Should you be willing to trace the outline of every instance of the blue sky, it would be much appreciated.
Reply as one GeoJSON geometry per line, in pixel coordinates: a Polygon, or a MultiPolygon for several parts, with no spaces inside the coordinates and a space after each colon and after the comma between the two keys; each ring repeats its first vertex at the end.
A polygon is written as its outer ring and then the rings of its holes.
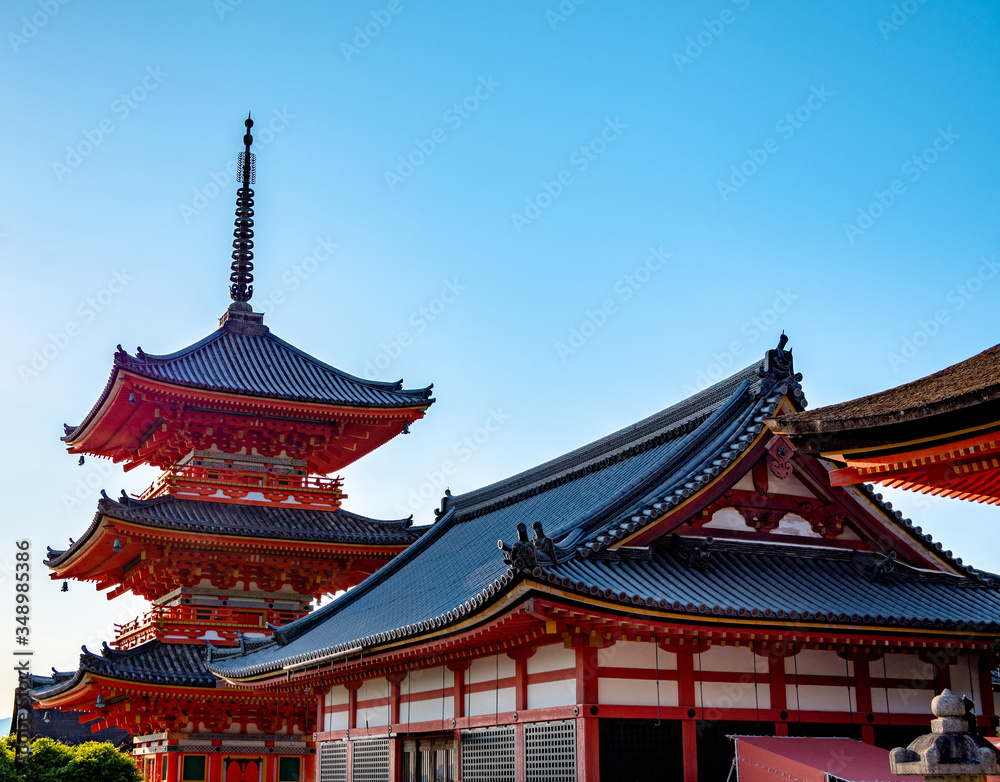
{"type": "MultiPolygon", "coordinates": [[[[438,402],[410,434],[344,471],[347,506],[361,513],[428,522],[446,485],[456,494],[505,477],[644,417],[762,356],[786,329],[811,406],[832,403],[906,382],[973,355],[997,342],[1000,35],[1000,8],[987,2],[784,3],[718,0],[682,4],[583,2],[362,2],[271,4],[261,0],[148,3],[12,0],[0,8],[0,182],[0,258],[2,262],[5,541],[0,556],[8,605],[15,539],[31,540],[34,670],[74,668],[81,643],[95,650],[143,606],[125,596],[110,603],[83,584],[62,595],[41,566],[46,545],[62,547],[89,526],[99,489],[141,491],[154,474],[87,462],[81,469],[59,443],[62,422],[78,423],[104,386],[116,345],[169,353],[208,335],[225,306],[235,191],[231,176],[248,108],[256,117],[256,292],[253,300],[276,335],[349,372],[420,386],[433,382],[438,402]]],[[[992,508],[894,494],[896,505],[973,566],[1000,571],[992,508]]]]}

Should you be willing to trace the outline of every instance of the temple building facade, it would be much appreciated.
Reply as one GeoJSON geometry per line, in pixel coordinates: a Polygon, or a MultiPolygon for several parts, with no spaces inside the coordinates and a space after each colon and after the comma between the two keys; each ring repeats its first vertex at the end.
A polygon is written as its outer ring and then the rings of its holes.
{"type": "Polygon", "coordinates": [[[611,782],[640,779],[725,780],[733,764],[731,735],[854,739],[889,750],[926,732],[930,699],[947,687],[972,699],[981,725],[998,724],[992,681],[1000,622],[1000,577],[971,568],[884,501],[868,480],[995,502],[996,353],[982,354],[961,372],[837,410],[809,412],[786,340],[734,376],[598,441],[490,486],[444,497],[430,527],[351,514],[337,471],[407,431],[432,405],[431,389],[360,380],[277,338],[252,309],[253,189],[252,122],[248,120],[240,169],[229,305],[213,334],[166,356],[117,351],[108,383],[88,414],[62,437],[71,455],[160,468],[159,479],[139,496],[102,497],[90,527],[46,559],[53,579],[93,583],[110,598],[128,592],[150,600],[151,611],[122,626],[98,654],[84,649],[77,669],[35,678],[32,694],[40,709],[78,712],[94,731],[114,726],[130,732],[144,779],[159,782],[611,782]],[[343,590],[343,594],[314,611],[317,598],[343,590]]]}
{"type": "Polygon", "coordinates": [[[784,339],[758,363],[679,404],[551,462],[476,491],[444,498],[435,524],[411,547],[345,596],[276,632],[258,648],[219,650],[207,667],[232,685],[261,693],[314,689],[317,697],[317,779],[321,782],[384,780],[546,780],[725,779],[734,757],[728,734],[846,737],[887,748],[906,745],[926,729],[930,699],[947,686],[973,699],[982,725],[997,725],[991,676],[1000,607],[1000,578],[965,565],[867,486],[831,482],[831,465],[768,428],[767,421],[803,413],[805,400],[784,339]]]}
{"type": "Polygon", "coordinates": [[[102,497],[91,525],[67,549],[50,550],[46,563],[54,580],[92,582],[110,598],[129,592],[151,601],[151,611],[122,626],[98,654],[84,648],[77,670],[35,677],[32,693],[39,709],[77,712],[94,732],[113,726],[130,732],[138,765],[147,780],[178,782],[307,782],[314,778],[315,693],[311,688],[260,693],[226,686],[205,667],[215,651],[227,648],[249,650],[264,643],[276,628],[308,614],[315,600],[355,586],[420,537],[410,520],[376,520],[346,511],[340,479],[328,477],[408,429],[432,404],[431,388],[403,389],[401,384],[365,381],[327,365],[273,335],[252,307],[253,189],[252,123],[248,118],[240,164],[244,177],[238,195],[229,306],[212,335],[170,355],[128,354],[119,345],[107,385],[80,425],[66,427],[63,439],[71,455],[108,458],[129,468],[150,464],[163,472],[141,496],[102,497]]]}

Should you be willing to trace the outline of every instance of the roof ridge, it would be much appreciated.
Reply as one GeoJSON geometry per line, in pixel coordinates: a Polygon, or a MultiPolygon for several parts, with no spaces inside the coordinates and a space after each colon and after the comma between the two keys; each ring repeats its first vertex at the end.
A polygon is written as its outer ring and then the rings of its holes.
{"type": "Polygon", "coordinates": [[[269,330],[263,333],[245,334],[226,323],[197,342],[168,354],[153,354],[147,353],[138,348],[135,356],[130,355],[119,346],[119,351],[115,355],[116,365],[124,366],[150,364],[162,364],[185,358],[215,342],[227,337],[236,338],[256,337],[266,339],[297,355],[301,358],[321,368],[332,372],[343,378],[370,388],[407,393],[423,392],[432,389],[433,384],[423,388],[403,389],[403,380],[395,381],[381,381],[365,379],[349,373],[323,361],[282,339],[269,330]]]}
{"type": "Polygon", "coordinates": [[[744,382],[759,378],[764,361],[758,361],[694,395],[678,402],[647,417],[553,459],[491,484],[464,494],[446,497],[446,507],[457,507],[463,519],[475,517],[550,489],[680,436],[696,429],[732,396],[744,382]]]}

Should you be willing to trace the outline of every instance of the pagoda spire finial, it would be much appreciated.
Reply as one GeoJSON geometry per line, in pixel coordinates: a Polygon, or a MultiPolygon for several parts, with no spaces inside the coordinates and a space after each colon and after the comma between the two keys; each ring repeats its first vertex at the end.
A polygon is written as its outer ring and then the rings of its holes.
{"type": "Polygon", "coordinates": [[[252,310],[248,303],[253,293],[253,213],[253,199],[254,193],[250,186],[255,181],[255,155],[249,151],[253,140],[251,133],[253,122],[248,112],[248,117],[245,121],[246,132],[243,138],[245,149],[239,156],[239,168],[241,172],[241,185],[237,192],[236,213],[230,281],[230,296],[236,304],[234,308],[252,310]]]}

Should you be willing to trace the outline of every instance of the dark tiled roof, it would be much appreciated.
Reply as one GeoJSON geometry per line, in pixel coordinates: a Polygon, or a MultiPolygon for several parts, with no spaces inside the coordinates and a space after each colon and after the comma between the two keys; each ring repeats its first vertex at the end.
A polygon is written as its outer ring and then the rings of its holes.
{"type": "MultiPolygon", "coordinates": [[[[548,569],[536,576],[507,567],[495,545],[498,539],[513,543],[517,523],[541,522],[555,547],[554,576],[587,591],[607,589],[654,601],[667,600],[671,611],[726,605],[761,611],[803,609],[879,617],[892,613],[934,622],[962,615],[958,608],[948,612],[945,601],[931,601],[922,586],[907,604],[907,586],[866,584],[861,596],[851,598],[831,586],[830,576],[856,565],[837,559],[798,558],[768,549],[765,553],[731,552],[733,570],[679,571],[669,552],[647,553],[646,562],[637,563],[628,588],[608,580],[608,561],[620,556],[607,548],[709,484],[761,434],[764,424],[784,396],[803,402],[797,374],[768,370],[769,358],[677,405],[570,454],[483,489],[445,499],[441,518],[420,540],[356,588],[318,611],[278,630],[266,646],[250,654],[218,655],[208,665],[218,674],[234,678],[257,675],[356,647],[369,647],[451,625],[496,599],[516,579],[548,579],[548,569]],[[787,593],[769,597],[771,575],[790,588],[787,593]],[[758,594],[738,582],[750,578],[758,594]],[[872,610],[881,599],[889,608],[872,610]]],[[[977,586],[969,619],[1000,609],[997,591],[985,589],[973,573],[940,582],[935,588],[977,586]]],[[[885,505],[885,523],[931,550],[939,548],[885,505]]],[[[880,498],[863,489],[877,505],[880,498]]]]}
{"type": "Polygon", "coordinates": [[[402,382],[377,382],[355,377],[322,362],[275,336],[264,325],[227,323],[204,339],[175,353],[160,356],[148,354],[139,349],[134,357],[119,347],[115,355],[112,375],[101,396],[81,424],[75,427],[67,426],[63,439],[70,441],[82,431],[105,402],[119,370],[125,370],[146,378],[197,389],[319,404],[364,408],[394,408],[425,407],[432,403],[431,386],[421,389],[402,389],[402,382]]]}
{"type": "Polygon", "coordinates": [[[1000,344],[971,358],[921,379],[878,393],[805,412],[784,416],[776,420],[776,428],[784,433],[805,434],[862,427],[882,426],[917,420],[944,413],[951,413],[973,405],[1000,400],[1000,344]]]}
{"type": "Polygon", "coordinates": [[[165,644],[155,640],[126,651],[113,650],[105,645],[101,655],[95,655],[84,647],[78,670],[71,673],[54,672],[52,683],[35,688],[30,694],[41,701],[72,689],[89,673],[119,680],[193,687],[215,687],[216,678],[204,668],[208,645],[186,644],[165,644]]]}
{"type": "Polygon", "coordinates": [[[244,673],[307,659],[377,637],[402,637],[454,621],[489,600],[515,577],[496,548],[497,539],[510,540],[518,522],[542,521],[563,558],[577,556],[580,549],[604,548],[608,528],[618,529],[653,503],[669,503],[689,492],[702,477],[720,469],[714,462],[740,453],[761,429],[760,410],[771,410],[784,393],[802,396],[795,377],[786,375],[779,381],[769,375],[761,361],[697,395],[625,429],[512,478],[463,495],[445,497],[443,516],[418,542],[346,595],[277,633],[275,643],[245,658],[211,662],[213,670],[244,673]]]}
{"type": "Polygon", "coordinates": [[[699,543],[674,539],[673,545],[628,551],[623,555],[570,560],[556,566],[535,567],[530,574],[535,578],[587,596],[595,596],[627,606],[639,605],[690,614],[771,618],[884,626],[978,627],[983,630],[1000,627],[1000,590],[995,580],[916,570],[896,561],[886,576],[876,576],[881,556],[850,551],[713,540],[693,563],[691,558],[699,543]]]}
{"type": "Polygon", "coordinates": [[[167,496],[146,500],[140,500],[124,496],[116,502],[103,493],[95,517],[88,531],[68,549],[63,551],[50,549],[46,565],[57,566],[86,543],[98,528],[103,517],[107,516],[155,528],[256,538],[296,540],[351,545],[381,545],[406,546],[416,540],[423,530],[411,527],[411,519],[384,521],[369,518],[340,509],[334,511],[312,510],[190,500],[167,496]]]}

